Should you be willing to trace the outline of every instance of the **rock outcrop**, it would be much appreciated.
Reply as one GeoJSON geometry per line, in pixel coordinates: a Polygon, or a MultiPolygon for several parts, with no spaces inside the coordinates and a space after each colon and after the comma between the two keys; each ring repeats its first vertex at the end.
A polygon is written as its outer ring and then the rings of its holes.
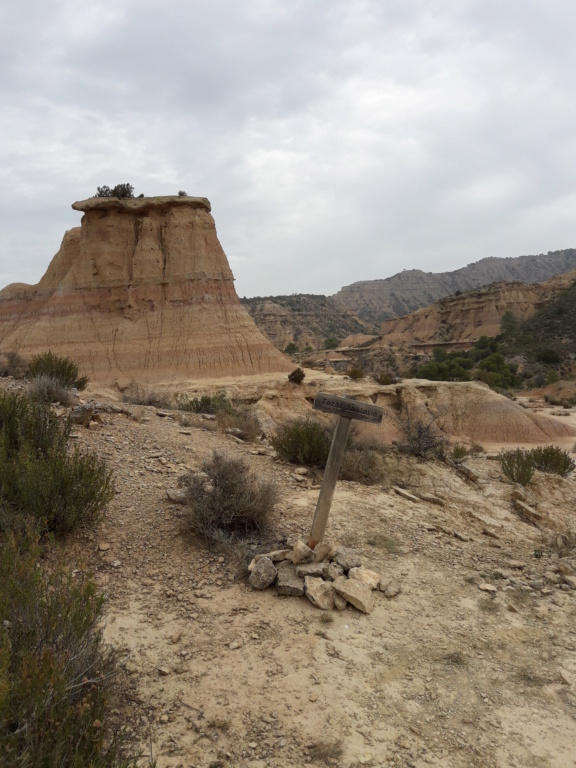
{"type": "Polygon", "coordinates": [[[81,226],[67,232],[56,255],[38,285],[13,284],[0,291],[0,346],[3,351],[15,350],[25,357],[48,350],[75,360],[83,372],[96,381],[162,381],[289,370],[293,367],[258,330],[246,310],[242,307],[234,289],[234,279],[225,254],[219,242],[208,199],[189,197],[94,198],[72,204],[75,210],[84,212],[81,226]]]}

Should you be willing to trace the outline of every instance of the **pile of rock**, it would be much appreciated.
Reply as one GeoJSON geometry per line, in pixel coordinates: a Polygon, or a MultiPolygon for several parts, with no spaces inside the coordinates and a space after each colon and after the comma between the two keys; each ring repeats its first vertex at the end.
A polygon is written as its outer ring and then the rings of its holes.
{"type": "Polygon", "coordinates": [[[262,590],[275,585],[279,595],[300,597],[305,595],[315,607],[324,610],[343,610],[350,604],[364,613],[370,613],[373,607],[373,595],[376,590],[391,598],[399,594],[400,586],[398,582],[384,578],[376,572],[363,567],[361,559],[349,550],[338,545],[321,542],[313,550],[300,540],[290,548],[257,555],[247,568],[250,572],[249,583],[254,589],[262,590]]]}

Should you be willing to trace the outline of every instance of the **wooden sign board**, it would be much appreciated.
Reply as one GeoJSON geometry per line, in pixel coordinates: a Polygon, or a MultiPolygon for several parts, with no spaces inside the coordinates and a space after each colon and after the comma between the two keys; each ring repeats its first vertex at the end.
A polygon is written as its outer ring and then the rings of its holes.
{"type": "Polygon", "coordinates": [[[344,417],[351,419],[372,423],[381,424],[383,416],[383,408],[348,398],[335,396],[320,392],[316,395],[313,406],[314,409],[344,417]]]}
{"type": "Polygon", "coordinates": [[[324,393],[317,393],[313,405],[314,409],[329,413],[336,414],[338,418],[326,466],[314,517],[308,545],[313,549],[323,538],[339,471],[344,451],[349,428],[352,420],[358,420],[371,423],[381,424],[384,409],[349,398],[335,396],[324,393]]]}

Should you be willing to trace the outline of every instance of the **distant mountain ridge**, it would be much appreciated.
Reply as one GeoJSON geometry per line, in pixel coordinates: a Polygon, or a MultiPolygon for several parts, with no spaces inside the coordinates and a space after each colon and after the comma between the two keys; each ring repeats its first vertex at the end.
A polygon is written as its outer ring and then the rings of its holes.
{"type": "Polygon", "coordinates": [[[405,270],[388,278],[368,281],[360,281],[344,287],[331,298],[342,311],[355,314],[363,321],[373,326],[378,326],[385,320],[396,318],[430,305],[442,298],[461,292],[469,291],[496,282],[519,282],[532,284],[543,282],[563,273],[576,269],[576,249],[572,248],[536,255],[502,258],[488,257],[451,272],[433,273],[420,270],[405,270]]]}

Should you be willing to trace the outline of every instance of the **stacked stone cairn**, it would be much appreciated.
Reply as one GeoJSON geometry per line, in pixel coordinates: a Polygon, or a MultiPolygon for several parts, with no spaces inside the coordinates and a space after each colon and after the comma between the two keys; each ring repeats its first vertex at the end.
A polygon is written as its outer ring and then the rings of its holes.
{"type": "Polygon", "coordinates": [[[326,611],[334,609],[343,610],[350,604],[361,612],[369,613],[373,610],[375,592],[379,591],[391,599],[400,593],[400,584],[394,580],[386,579],[376,572],[363,567],[359,557],[346,548],[321,541],[313,550],[299,539],[292,548],[256,555],[248,567],[250,572],[249,583],[253,589],[262,590],[275,585],[278,595],[305,597],[316,607],[326,611]]]}

